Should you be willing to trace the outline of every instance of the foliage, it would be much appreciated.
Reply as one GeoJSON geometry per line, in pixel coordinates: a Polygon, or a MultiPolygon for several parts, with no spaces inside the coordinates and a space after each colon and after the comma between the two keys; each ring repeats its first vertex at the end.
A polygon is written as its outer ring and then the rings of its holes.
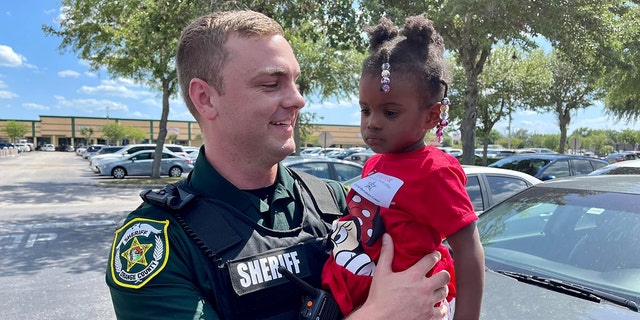
{"type": "Polygon", "coordinates": [[[105,125],[101,127],[102,137],[107,140],[109,144],[114,143],[119,146],[121,140],[126,139],[126,129],[121,125],[117,123],[111,123],[105,125]]]}
{"type": "Polygon", "coordinates": [[[138,141],[141,141],[147,138],[147,133],[142,129],[137,127],[131,126],[124,126],[125,138],[129,140],[131,144],[132,143],[138,143],[138,141]]]}
{"type": "Polygon", "coordinates": [[[87,144],[90,144],[90,141],[94,133],[95,133],[93,128],[91,127],[84,127],[80,129],[80,133],[85,139],[87,144]]]}
{"type": "Polygon", "coordinates": [[[175,140],[177,140],[178,136],[177,134],[170,134],[167,136],[167,140],[171,143],[175,143],[175,140]]]}
{"type": "MultiPolygon", "coordinates": [[[[504,45],[494,48],[487,61],[484,72],[479,77],[478,85],[482,89],[479,95],[477,108],[479,125],[476,130],[476,135],[483,140],[484,148],[490,143],[489,136],[495,124],[508,116],[510,126],[512,114],[515,110],[523,108],[532,108],[540,103],[540,93],[550,86],[551,76],[546,57],[541,49],[525,52],[521,48],[511,45],[504,45]]],[[[506,145],[518,145],[509,136],[506,145]]]]}
{"type": "Polygon", "coordinates": [[[547,97],[546,106],[547,110],[554,113],[557,117],[560,129],[559,153],[564,153],[567,138],[567,127],[570,123],[572,114],[581,109],[587,108],[594,105],[594,101],[601,95],[601,90],[597,87],[596,76],[593,70],[577,65],[560,52],[555,51],[552,55],[551,67],[553,75],[553,81],[550,87],[544,91],[547,97]]]}
{"type": "Polygon", "coordinates": [[[425,13],[433,21],[436,28],[445,40],[446,47],[456,54],[458,63],[464,71],[464,112],[462,116],[461,129],[463,148],[463,163],[472,163],[479,94],[482,89],[479,85],[479,76],[483,73],[488,57],[495,46],[500,43],[516,43],[526,48],[536,47],[533,38],[540,36],[545,38],[559,51],[570,54],[571,61],[595,72],[600,72],[611,61],[619,60],[618,42],[610,39],[618,39],[617,35],[622,29],[631,27],[620,23],[622,17],[637,4],[620,0],[580,0],[569,3],[565,0],[531,1],[507,0],[503,1],[483,0],[463,0],[451,1],[437,0],[417,2],[411,1],[361,0],[361,8],[372,18],[384,14],[399,22],[407,16],[425,13]]]}
{"type": "MultiPolygon", "coordinates": [[[[162,94],[162,111],[157,139],[157,151],[162,150],[167,131],[166,126],[169,110],[169,98],[177,93],[177,77],[174,61],[178,38],[183,28],[191,19],[204,12],[208,5],[201,1],[172,1],[138,0],[104,1],[98,0],[61,0],[62,13],[58,28],[51,26],[42,26],[45,34],[61,37],[60,51],[72,50],[82,59],[88,61],[92,70],[106,69],[111,77],[126,77],[147,85],[162,94]]],[[[159,178],[160,160],[161,153],[156,151],[152,177],[159,178]]]]}
{"type": "Polygon", "coordinates": [[[29,130],[28,126],[26,124],[17,122],[18,121],[16,121],[11,120],[6,122],[4,127],[3,130],[9,138],[11,140],[15,141],[16,138],[20,138],[25,136],[25,135],[29,130]]]}

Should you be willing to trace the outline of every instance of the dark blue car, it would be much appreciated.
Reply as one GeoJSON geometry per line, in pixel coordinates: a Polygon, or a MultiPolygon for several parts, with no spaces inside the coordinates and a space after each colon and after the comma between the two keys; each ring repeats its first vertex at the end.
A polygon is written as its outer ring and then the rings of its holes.
{"type": "Polygon", "coordinates": [[[608,165],[607,161],[601,159],[583,156],[555,154],[522,154],[518,155],[513,155],[490,164],[489,167],[493,167],[513,170],[523,172],[531,175],[541,180],[547,180],[562,177],[586,175],[597,169],[608,165]]]}

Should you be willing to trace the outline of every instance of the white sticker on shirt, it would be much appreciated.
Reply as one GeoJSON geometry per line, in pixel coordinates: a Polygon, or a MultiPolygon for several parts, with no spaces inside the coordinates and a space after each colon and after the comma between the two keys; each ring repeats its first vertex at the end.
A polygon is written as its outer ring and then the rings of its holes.
{"type": "Polygon", "coordinates": [[[358,181],[351,185],[351,188],[355,190],[360,195],[375,204],[382,207],[389,208],[395,195],[404,182],[398,178],[381,173],[375,173],[358,181]]]}

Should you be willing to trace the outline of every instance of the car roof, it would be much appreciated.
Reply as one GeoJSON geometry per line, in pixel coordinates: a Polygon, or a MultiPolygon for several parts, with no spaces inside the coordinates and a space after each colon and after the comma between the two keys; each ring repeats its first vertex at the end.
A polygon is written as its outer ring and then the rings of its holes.
{"type": "Polygon", "coordinates": [[[477,174],[481,173],[486,174],[501,174],[519,177],[528,181],[533,184],[540,183],[543,181],[526,173],[514,170],[491,167],[480,166],[472,165],[462,165],[463,169],[467,175],[472,174],[477,174]]]}
{"type": "Polygon", "coordinates": [[[536,185],[536,187],[548,188],[564,188],[582,190],[627,193],[636,194],[640,194],[640,175],[628,174],[630,175],[608,175],[586,176],[575,176],[552,179],[540,184],[536,185]]]}
{"type": "Polygon", "coordinates": [[[287,165],[301,163],[325,162],[342,163],[359,166],[362,167],[362,165],[358,163],[350,161],[327,157],[313,157],[291,156],[287,156],[283,161],[282,159],[282,164],[286,166],[287,165]]]}
{"type": "Polygon", "coordinates": [[[640,159],[637,159],[633,160],[629,160],[618,162],[613,163],[608,165],[607,167],[640,167],[640,159]]]}
{"type": "Polygon", "coordinates": [[[577,155],[555,154],[546,154],[530,153],[527,153],[523,154],[518,154],[510,156],[504,159],[513,159],[532,158],[547,159],[570,158],[575,158],[595,160],[600,161],[604,161],[604,160],[596,158],[585,156],[577,155]]]}

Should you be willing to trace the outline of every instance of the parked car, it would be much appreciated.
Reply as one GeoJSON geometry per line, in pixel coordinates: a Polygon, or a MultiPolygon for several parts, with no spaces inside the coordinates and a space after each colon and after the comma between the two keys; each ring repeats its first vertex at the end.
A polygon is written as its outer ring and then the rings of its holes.
{"type": "Polygon", "coordinates": [[[598,169],[588,174],[589,175],[609,175],[632,174],[640,174],[640,159],[636,160],[631,160],[613,163],[606,166],[598,169]]]}
{"type": "Polygon", "coordinates": [[[101,155],[114,153],[124,148],[124,146],[105,146],[101,148],[98,151],[92,152],[86,158],[90,161],[94,158],[101,155]]]}
{"type": "Polygon", "coordinates": [[[76,145],[75,151],[76,155],[81,156],[86,151],[87,147],[87,146],[82,145],[78,145],[77,147],[76,145]]]}
{"type": "Polygon", "coordinates": [[[345,149],[341,151],[328,154],[327,153],[327,157],[331,157],[343,160],[348,156],[349,156],[356,153],[365,151],[367,149],[359,147],[355,147],[353,148],[345,149]]]}
{"type": "Polygon", "coordinates": [[[371,156],[375,154],[375,152],[371,149],[369,148],[362,152],[360,152],[354,153],[348,156],[347,156],[342,160],[345,160],[355,162],[362,164],[364,164],[371,156]]]}
{"type": "Polygon", "coordinates": [[[586,175],[595,170],[608,165],[607,161],[600,159],[589,157],[573,155],[549,154],[520,154],[508,157],[489,164],[489,167],[508,169],[523,172],[531,175],[543,181],[555,178],[571,176],[586,175]]]}
{"type": "Polygon", "coordinates": [[[481,319],[501,320],[524,319],[559,319],[566,320],[589,319],[640,319],[637,305],[640,301],[640,204],[640,175],[611,175],[560,178],[537,184],[524,190],[484,212],[479,218],[477,225],[485,254],[485,280],[481,314],[481,319]]]}
{"type": "Polygon", "coordinates": [[[87,159],[91,156],[93,155],[103,147],[105,147],[105,145],[101,144],[94,144],[89,146],[88,146],[82,154],[83,159],[87,159]]]}
{"type": "Polygon", "coordinates": [[[634,152],[622,152],[618,153],[613,153],[608,155],[603,159],[607,160],[610,163],[614,163],[631,160],[635,160],[640,159],[640,156],[634,152]]]}
{"type": "MultiPolygon", "coordinates": [[[[155,150],[144,150],[110,161],[100,163],[99,167],[99,174],[103,176],[112,176],[117,179],[121,179],[127,176],[151,176],[153,161],[155,150]]],[[[165,151],[162,155],[160,170],[160,175],[167,175],[171,177],[179,177],[184,173],[190,172],[193,168],[193,164],[191,159],[186,158],[169,151],[165,151]]]]}
{"type": "MultiPolygon", "coordinates": [[[[90,163],[90,167],[94,172],[98,172],[97,166],[99,161],[110,158],[111,159],[117,159],[134,153],[143,150],[155,150],[157,144],[130,144],[125,146],[120,150],[113,153],[95,156],[91,159],[90,163]]],[[[181,146],[177,145],[165,144],[163,147],[163,151],[170,151],[179,155],[179,156],[186,157],[187,153],[183,151],[181,146]]]]}
{"type": "MultiPolygon", "coordinates": [[[[512,170],[470,165],[463,165],[462,167],[467,177],[467,183],[465,187],[472,203],[476,214],[480,214],[487,209],[517,193],[518,192],[531,186],[542,182],[542,181],[530,175],[520,172],[512,170]]],[[[352,183],[354,183],[362,177],[358,176],[343,183],[348,189],[352,183]]]]}
{"type": "Polygon", "coordinates": [[[472,202],[475,212],[479,214],[516,193],[531,186],[542,182],[542,181],[528,174],[512,170],[480,166],[463,165],[463,169],[467,177],[466,190],[472,202]]]}
{"type": "Polygon", "coordinates": [[[348,161],[333,158],[319,157],[310,157],[288,156],[282,162],[282,164],[288,167],[300,170],[320,178],[333,180],[343,182],[361,175],[363,166],[360,164],[348,161]]]}
{"type": "Polygon", "coordinates": [[[56,147],[52,144],[44,144],[42,148],[43,151],[56,151],[55,148],[56,147]]]}

